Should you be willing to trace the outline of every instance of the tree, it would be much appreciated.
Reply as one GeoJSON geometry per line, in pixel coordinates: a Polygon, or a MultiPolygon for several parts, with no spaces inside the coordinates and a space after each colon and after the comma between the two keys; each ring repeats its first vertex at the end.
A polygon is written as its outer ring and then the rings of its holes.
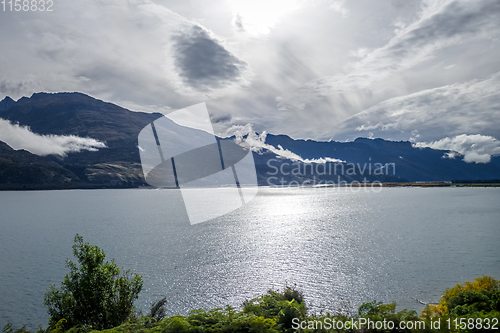
{"type": "Polygon", "coordinates": [[[98,247],[83,243],[83,238],[77,234],[74,239],[73,254],[77,259],[78,265],[67,259],[66,265],[70,270],[70,274],[66,275],[60,289],[55,289],[55,284],[51,285],[45,295],[44,303],[48,308],[50,319],[50,326],[55,327],[57,323],[66,321],[65,327],[82,326],[100,330],[118,326],[125,321],[134,311],[133,303],[142,289],[143,283],[141,276],[136,274],[131,275],[129,271],[121,271],[114,262],[104,261],[106,254],[98,247]]]}

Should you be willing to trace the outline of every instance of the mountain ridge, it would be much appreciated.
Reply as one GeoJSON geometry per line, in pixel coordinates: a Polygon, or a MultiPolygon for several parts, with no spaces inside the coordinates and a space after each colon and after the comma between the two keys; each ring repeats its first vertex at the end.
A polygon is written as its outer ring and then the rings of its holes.
{"type": "MultiPolygon", "coordinates": [[[[94,186],[117,187],[136,187],[145,185],[138,148],[138,133],[148,124],[163,116],[161,113],[150,113],[131,111],[117,105],[77,92],[37,93],[14,102],[9,96],[0,101],[0,118],[29,127],[34,133],[42,135],[73,135],[92,138],[105,142],[108,147],[97,151],[83,151],[76,153],[69,153],[63,158],[51,155],[42,159],[58,164],[62,169],[57,171],[63,176],[67,170],[71,174],[70,183],[84,183],[94,186]]],[[[358,138],[351,142],[322,141],[295,139],[283,134],[277,135],[267,133],[264,144],[288,150],[304,159],[313,160],[328,157],[344,160],[345,167],[349,164],[395,164],[395,174],[369,175],[369,181],[432,181],[462,179],[500,179],[500,157],[495,156],[489,164],[465,163],[461,155],[456,155],[455,159],[444,158],[449,151],[415,147],[409,141],[391,141],[383,139],[358,138]]],[[[274,169],[268,165],[272,159],[277,166],[307,163],[278,155],[280,150],[263,148],[260,153],[253,152],[260,185],[267,185],[274,169]]],[[[329,175],[284,175],[287,182],[310,183],[311,179],[335,180],[360,181],[366,176],[359,172],[355,174],[329,175]]],[[[1,149],[0,157],[8,151],[1,149]]]]}
{"type": "Polygon", "coordinates": [[[379,138],[374,139],[366,138],[358,138],[351,142],[321,141],[293,139],[286,135],[279,135],[267,134],[265,142],[275,147],[280,146],[297,154],[305,159],[315,159],[329,157],[340,159],[352,163],[365,163],[372,162],[395,163],[397,170],[396,175],[411,181],[444,181],[466,179],[495,179],[500,173],[500,156],[493,156],[491,162],[486,164],[468,163],[463,160],[463,155],[453,151],[455,158],[446,158],[447,154],[453,152],[449,150],[440,150],[429,148],[414,147],[410,141],[392,141],[379,138]]]}

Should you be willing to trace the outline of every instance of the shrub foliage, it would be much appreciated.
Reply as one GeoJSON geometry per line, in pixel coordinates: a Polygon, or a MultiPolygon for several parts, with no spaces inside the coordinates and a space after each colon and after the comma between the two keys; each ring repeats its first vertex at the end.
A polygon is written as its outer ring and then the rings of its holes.
{"type": "Polygon", "coordinates": [[[127,320],[134,310],[133,303],[142,289],[143,283],[140,275],[131,275],[129,271],[121,271],[114,262],[105,261],[105,254],[100,248],[83,242],[83,238],[77,234],[74,239],[73,254],[77,259],[77,263],[67,260],[66,265],[71,271],[65,277],[60,289],[56,288],[54,284],[50,286],[45,295],[44,303],[48,308],[51,328],[56,328],[57,323],[64,323],[64,327],[70,327],[79,326],[83,328],[91,328],[100,330],[118,326],[127,320]]]}

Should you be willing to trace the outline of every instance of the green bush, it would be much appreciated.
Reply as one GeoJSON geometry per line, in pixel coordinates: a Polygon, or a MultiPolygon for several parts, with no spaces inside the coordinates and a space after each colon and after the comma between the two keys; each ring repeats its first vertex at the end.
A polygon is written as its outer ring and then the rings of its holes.
{"type": "Polygon", "coordinates": [[[496,291],[482,290],[478,291],[474,290],[465,290],[452,297],[447,301],[447,304],[450,314],[454,316],[459,316],[470,315],[476,312],[482,312],[500,311],[500,291],[496,291]]]}
{"type": "Polygon", "coordinates": [[[101,330],[118,326],[124,322],[134,311],[133,303],[142,289],[143,283],[140,275],[134,274],[132,277],[129,271],[122,272],[114,262],[104,261],[105,255],[101,249],[83,242],[83,238],[77,234],[74,239],[73,254],[77,259],[78,265],[67,259],[66,266],[70,269],[70,273],[66,275],[60,289],[56,289],[54,283],[45,294],[44,304],[48,307],[50,322],[50,328],[54,329],[69,328],[76,326],[101,330]]]}
{"type": "Polygon", "coordinates": [[[237,312],[232,307],[227,307],[224,309],[218,308],[206,311],[204,310],[193,310],[188,317],[180,316],[175,316],[164,319],[160,324],[162,333],[177,333],[188,332],[193,333],[200,332],[208,333],[212,332],[241,333],[253,332],[254,333],[276,333],[281,332],[277,323],[273,320],[252,314],[237,312]]]}
{"type": "Polygon", "coordinates": [[[285,332],[292,332],[292,320],[295,318],[299,318],[299,320],[305,320],[307,309],[301,292],[292,287],[286,286],[284,292],[269,290],[267,294],[262,296],[245,302],[244,304],[243,312],[266,318],[275,320],[281,328],[283,328],[285,332]]]}

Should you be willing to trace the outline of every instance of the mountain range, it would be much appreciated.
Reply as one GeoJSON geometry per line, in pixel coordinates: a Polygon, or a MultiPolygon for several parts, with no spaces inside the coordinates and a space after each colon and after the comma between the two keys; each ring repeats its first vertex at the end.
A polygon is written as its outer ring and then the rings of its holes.
{"type": "MultiPolygon", "coordinates": [[[[64,156],[56,155],[39,156],[22,149],[14,150],[6,143],[0,141],[0,189],[94,188],[107,187],[137,187],[146,185],[142,171],[138,145],[138,134],[146,125],[163,116],[159,113],[136,112],[76,92],[72,93],[38,93],[15,101],[6,96],[0,103],[0,118],[19,125],[28,127],[31,132],[44,136],[73,136],[98,140],[106,144],[105,148],[68,152],[64,156]]],[[[425,148],[416,148],[411,142],[377,139],[359,138],[352,142],[298,140],[285,135],[267,134],[262,148],[253,147],[259,185],[276,185],[280,181],[286,184],[292,182],[312,184],[317,181],[374,181],[389,182],[412,181],[441,181],[500,178],[500,156],[493,156],[490,163],[466,163],[461,155],[455,152],[425,148]]],[[[249,132],[238,139],[248,145],[249,132]]],[[[232,140],[236,138],[230,137],[222,140],[232,140]]]]}

